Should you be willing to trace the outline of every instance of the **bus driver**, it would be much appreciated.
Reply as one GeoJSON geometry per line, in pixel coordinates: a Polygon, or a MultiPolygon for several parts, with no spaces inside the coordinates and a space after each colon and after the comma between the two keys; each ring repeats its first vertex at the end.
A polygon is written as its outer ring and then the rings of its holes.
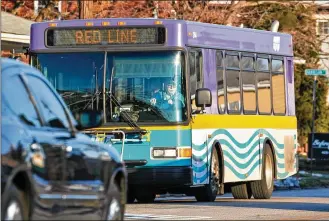
{"type": "Polygon", "coordinates": [[[152,105],[156,105],[163,110],[171,109],[172,108],[176,109],[177,108],[182,108],[185,106],[184,103],[184,98],[181,93],[177,92],[177,86],[175,82],[174,81],[170,81],[166,83],[166,91],[157,90],[153,96],[150,101],[152,105]]]}

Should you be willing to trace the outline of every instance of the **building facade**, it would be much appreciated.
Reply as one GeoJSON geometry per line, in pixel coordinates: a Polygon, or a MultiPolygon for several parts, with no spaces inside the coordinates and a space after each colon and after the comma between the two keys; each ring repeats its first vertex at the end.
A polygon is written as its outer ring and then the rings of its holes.
{"type": "MultiPolygon", "coordinates": [[[[322,51],[320,57],[320,67],[321,69],[325,69],[327,73],[327,77],[329,77],[329,1],[315,1],[318,5],[318,11],[316,15],[314,15],[315,21],[316,19],[316,32],[318,39],[322,42],[321,45],[321,49],[322,51]]],[[[329,89],[328,92],[327,99],[327,103],[329,106],[329,89]]]]}

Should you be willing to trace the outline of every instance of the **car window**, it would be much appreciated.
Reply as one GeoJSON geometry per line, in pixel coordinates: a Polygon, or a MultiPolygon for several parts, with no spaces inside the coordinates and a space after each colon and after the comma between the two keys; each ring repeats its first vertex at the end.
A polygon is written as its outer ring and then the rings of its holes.
{"type": "Polygon", "coordinates": [[[9,108],[13,113],[19,117],[21,121],[27,125],[31,126],[35,126],[37,127],[41,125],[36,110],[33,105],[26,90],[22,81],[18,75],[10,77],[7,81],[2,81],[2,96],[7,103],[7,105],[3,105],[3,108],[9,108]]]}
{"type": "Polygon", "coordinates": [[[37,77],[28,74],[27,78],[30,89],[32,90],[34,95],[37,99],[40,107],[46,124],[51,127],[58,128],[69,128],[69,123],[65,113],[64,107],[63,106],[51,88],[41,79],[37,77]]]}

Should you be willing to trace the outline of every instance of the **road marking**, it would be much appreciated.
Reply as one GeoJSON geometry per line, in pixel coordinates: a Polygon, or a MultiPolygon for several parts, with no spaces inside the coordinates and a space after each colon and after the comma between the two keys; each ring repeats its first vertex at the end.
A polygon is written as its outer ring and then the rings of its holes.
{"type": "Polygon", "coordinates": [[[168,215],[164,215],[146,214],[125,214],[125,220],[196,220],[211,219],[211,217],[197,216],[186,216],[168,215]]]}

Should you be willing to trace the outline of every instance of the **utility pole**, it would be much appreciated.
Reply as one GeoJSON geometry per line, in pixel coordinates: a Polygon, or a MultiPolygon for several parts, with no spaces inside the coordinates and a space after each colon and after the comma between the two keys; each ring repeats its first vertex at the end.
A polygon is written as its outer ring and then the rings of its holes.
{"type": "Polygon", "coordinates": [[[93,12],[92,14],[93,5],[93,1],[79,0],[79,19],[88,19],[93,18],[93,12]]]}
{"type": "Polygon", "coordinates": [[[311,177],[313,174],[313,145],[314,139],[315,121],[316,103],[316,92],[317,80],[317,76],[326,76],[326,70],[322,69],[305,69],[305,74],[309,76],[313,76],[313,94],[312,98],[313,104],[312,123],[312,127],[310,147],[309,147],[311,162],[311,177]]]}
{"type": "Polygon", "coordinates": [[[312,122],[312,130],[311,147],[311,177],[313,174],[313,150],[314,134],[314,125],[315,117],[316,101],[316,90],[317,76],[314,76],[313,87],[313,105],[312,122]]]}

